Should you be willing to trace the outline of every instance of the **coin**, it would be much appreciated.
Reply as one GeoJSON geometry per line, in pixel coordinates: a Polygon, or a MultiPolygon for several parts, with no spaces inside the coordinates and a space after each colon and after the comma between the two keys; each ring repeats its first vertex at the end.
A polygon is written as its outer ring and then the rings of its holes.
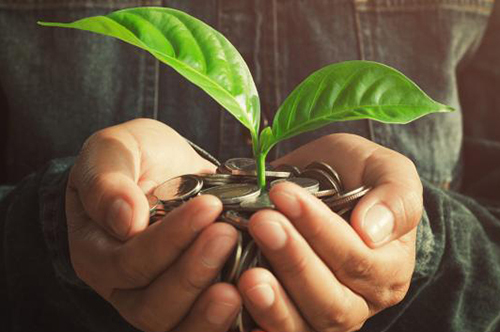
{"type": "Polygon", "coordinates": [[[256,163],[254,159],[250,158],[232,158],[227,160],[224,164],[224,165],[230,172],[235,171],[252,171],[256,170],[256,163]]]}
{"type": "Polygon", "coordinates": [[[238,236],[237,243],[234,249],[229,258],[223,267],[221,271],[221,281],[224,282],[232,283],[236,281],[236,276],[240,266],[241,266],[241,260],[243,248],[243,240],[242,233],[238,231],[238,236]]]}
{"type": "Polygon", "coordinates": [[[237,318],[237,322],[238,330],[240,332],[252,332],[255,328],[256,330],[257,326],[250,315],[245,307],[243,307],[239,314],[237,318]]]}
{"type": "Polygon", "coordinates": [[[318,181],[319,183],[319,190],[324,190],[335,189],[338,193],[341,189],[337,182],[331,175],[324,171],[319,169],[307,169],[303,171],[302,171],[300,175],[300,177],[302,177],[314,179],[318,181]]]}
{"type": "Polygon", "coordinates": [[[320,198],[324,198],[333,196],[338,194],[338,191],[335,189],[328,189],[326,190],[321,190],[317,192],[312,193],[315,197],[320,198]]]}
{"type": "Polygon", "coordinates": [[[257,197],[260,193],[260,189],[257,185],[249,184],[226,184],[226,185],[214,187],[202,190],[200,193],[213,195],[217,197],[221,200],[223,204],[230,204],[239,203],[243,201],[257,197]]]}
{"type": "Polygon", "coordinates": [[[329,206],[333,210],[341,210],[347,207],[353,208],[359,199],[363,197],[363,196],[372,189],[369,187],[362,186],[346,193],[323,200],[323,202],[329,206]]]}
{"type": "Polygon", "coordinates": [[[262,192],[258,197],[253,200],[246,200],[240,203],[240,210],[243,211],[254,212],[263,209],[276,209],[275,205],[273,203],[270,199],[268,192],[262,192]]]}
{"type": "Polygon", "coordinates": [[[230,224],[238,229],[243,231],[247,231],[248,227],[249,219],[246,218],[236,211],[230,210],[223,212],[220,217],[222,221],[230,224]]]}
{"type": "Polygon", "coordinates": [[[296,177],[292,178],[286,179],[281,179],[275,180],[271,182],[271,187],[279,183],[286,181],[294,183],[307,190],[312,193],[317,192],[319,189],[319,183],[317,180],[303,177],[296,177]]]}
{"type": "Polygon", "coordinates": [[[255,266],[257,262],[257,252],[258,248],[255,242],[256,241],[250,240],[246,245],[243,251],[236,274],[236,280],[238,280],[241,276],[244,271],[250,268],[255,266]]]}
{"type": "Polygon", "coordinates": [[[230,170],[228,169],[227,168],[224,164],[222,164],[217,167],[216,172],[218,174],[231,174],[230,170]]]}
{"type": "Polygon", "coordinates": [[[199,177],[195,175],[182,175],[168,180],[160,185],[154,190],[153,195],[154,195],[164,202],[175,200],[183,200],[191,197],[197,194],[201,189],[203,185],[203,181],[199,177]]]}
{"type": "Polygon", "coordinates": [[[342,216],[346,214],[352,210],[352,208],[347,207],[342,209],[338,211],[335,212],[340,216],[342,216]]]}
{"type": "Polygon", "coordinates": [[[340,191],[343,191],[343,184],[339,175],[333,168],[333,167],[328,164],[324,162],[314,161],[305,167],[306,170],[311,169],[318,169],[323,171],[330,175],[337,183],[340,189],[340,191]]]}
{"type": "MultiPolygon", "coordinates": [[[[248,158],[233,158],[226,161],[224,165],[233,175],[248,176],[257,176],[257,169],[256,164],[254,159],[248,158]]],[[[274,171],[272,165],[266,162],[265,167],[265,173],[266,177],[287,178],[291,175],[290,172],[280,172],[274,171]]]]}
{"type": "Polygon", "coordinates": [[[275,167],[274,171],[279,172],[287,172],[291,174],[291,176],[295,176],[296,177],[300,176],[301,171],[300,170],[298,167],[288,164],[281,164],[276,167],[275,167]]]}
{"type": "Polygon", "coordinates": [[[198,176],[203,180],[205,186],[217,186],[234,183],[256,183],[256,177],[252,176],[238,176],[230,174],[210,173],[203,173],[198,176]]]}

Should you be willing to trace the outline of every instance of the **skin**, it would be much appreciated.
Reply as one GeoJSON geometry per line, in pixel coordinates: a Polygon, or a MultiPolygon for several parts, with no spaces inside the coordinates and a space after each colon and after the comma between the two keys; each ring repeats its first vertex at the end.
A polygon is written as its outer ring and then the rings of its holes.
{"type": "Polygon", "coordinates": [[[274,273],[258,268],[244,272],[237,286],[213,282],[236,242],[237,233],[230,225],[214,222],[222,209],[221,201],[212,196],[199,196],[173,211],[160,221],[148,227],[149,208],[144,194],[169,178],[188,173],[215,172],[215,166],[202,158],[171,128],[154,120],[138,119],[97,132],[87,140],[70,174],[66,197],[66,207],[71,260],[77,275],[118,310],[122,317],[139,329],[146,331],[204,332],[227,331],[244,303],[258,324],[266,331],[350,331],[359,329],[368,318],[380,311],[401,301],[407,292],[414,267],[416,227],[422,213],[422,189],[415,167],[406,157],[357,136],[344,134],[330,135],[308,144],[277,161],[303,166],[314,160],[321,160],[330,164],[340,173],[348,190],[363,184],[374,187],[358,204],[353,212],[350,225],[318,200],[289,182],[274,186],[270,194],[279,211],[259,211],[250,220],[250,232],[272,265],[274,273]],[[381,229],[373,242],[369,229],[381,229]],[[373,227],[375,220],[385,220],[384,227],[373,227]],[[376,214],[366,212],[375,205],[376,214]],[[389,211],[392,219],[381,213],[389,211]]]}

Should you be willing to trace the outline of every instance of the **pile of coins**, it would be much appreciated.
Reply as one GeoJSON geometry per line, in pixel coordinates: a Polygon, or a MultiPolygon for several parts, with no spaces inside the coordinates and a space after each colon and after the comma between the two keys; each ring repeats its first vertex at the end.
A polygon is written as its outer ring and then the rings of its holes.
{"type": "MultiPolygon", "coordinates": [[[[251,215],[257,211],[264,209],[276,209],[268,194],[269,187],[286,180],[295,183],[323,201],[331,210],[349,220],[348,215],[357,202],[371,189],[363,186],[346,192],[340,177],[336,171],[328,164],[321,162],[313,162],[302,170],[292,165],[284,164],[276,167],[266,164],[266,177],[268,184],[267,190],[261,190],[257,184],[257,174],[255,160],[248,158],[232,158],[219,166],[216,173],[196,174],[183,175],[166,181],[155,189],[152,194],[147,195],[150,206],[150,224],[158,221],[171,211],[193,197],[202,194],[208,194],[216,196],[222,201],[223,211],[218,220],[232,225],[239,231],[237,245],[219,275],[219,281],[235,284],[243,272],[254,267],[261,267],[272,269],[248,232],[248,226],[251,215]]],[[[256,326],[247,311],[244,308],[239,315],[232,329],[241,332],[251,332],[256,326]]]]}

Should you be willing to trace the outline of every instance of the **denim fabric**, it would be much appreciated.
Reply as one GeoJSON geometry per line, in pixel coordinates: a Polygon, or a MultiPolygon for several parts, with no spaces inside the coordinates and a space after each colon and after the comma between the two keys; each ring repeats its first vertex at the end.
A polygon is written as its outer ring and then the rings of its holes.
{"type": "MultiPolygon", "coordinates": [[[[217,28],[233,42],[249,64],[261,96],[263,125],[271,120],[276,109],[290,91],[311,72],[329,63],[353,59],[376,60],[399,69],[419,84],[431,97],[458,109],[456,113],[431,115],[404,126],[382,124],[371,121],[358,121],[331,125],[281,143],[271,153],[275,158],[315,138],[334,132],[352,132],[401,152],[413,160],[425,185],[425,215],[419,228],[416,269],[408,296],[402,303],[370,319],[363,331],[495,331],[499,323],[500,302],[493,294],[500,294],[500,196],[494,189],[500,186],[500,152],[497,143],[487,143],[482,139],[499,140],[500,96],[497,91],[500,83],[500,6],[489,0],[258,0],[140,1],[118,0],[0,0],[0,80],[1,182],[13,184],[55,158],[76,155],[83,141],[96,130],[138,117],[151,117],[167,123],[187,138],[221,159],[252,154],[246,130],[203,92],[146,53],[116,40],[73,30],[41,28],[35,21],[69,21],[126,7],[145,5],[164,5],[184,10],[217,28]],[[477,200],[441,189],[451,186],[458,190],[462,178],[466,192],[474,195],[477,200]],[[477,139],[463,142],[464,133],[477,139]]],[[[65,178],[73,159],[58,159],[17,185],[15,191],[1,190],[0,207],[2,259],[0,263],[0,292],[7,300],[1,304],[7,331],[133,331],[112,308],[78,280],[72,271],[67,248],[63,198],[65,178]]]]}
{"type": "Polygon", "coordinates": [[[444,0],[354,1],[350,0],[288,1],[257,0],[253,1],[213,0],[195,1],[10,1],[0,0],[0,86],[8,106],[2,109],[2,118],[8,118],[4,165],[4,182],[14,183],[53,158],[76,154],[85,138],[99,129],[137,117],[156,118],[170,125],[186,137],[222,159],[250,155],[251,151],[244,128],[203,92],[189,83],[172,70],[161,65],[148,54],[114,39],[71,30],[42,28],[35,24],[37,20],[70,21],[86,16],[102,14],[118,8],[141,5],[166,5],[185,10],[219,29],[235,44],[249,64],[262,98],[264,121],[269,121],[279,105],[290,91],[311,72],[329,63],[351,59],[363,59],[384,62],[402,71],[415,81],[434,98],[459,109],[456,113],[432,115],[405,126],[385,125],[369,121],[335,124],[282,143],[271,153],[281,155],[314,138],[333,132],[353,132],[402,152],[416,163],[422,177],[438,184],[454,181],[460,168],[460,145],[463,131],[457,74],[464,68],[479,45],[485,29],[493,3],[487,0],[444,0]]]}

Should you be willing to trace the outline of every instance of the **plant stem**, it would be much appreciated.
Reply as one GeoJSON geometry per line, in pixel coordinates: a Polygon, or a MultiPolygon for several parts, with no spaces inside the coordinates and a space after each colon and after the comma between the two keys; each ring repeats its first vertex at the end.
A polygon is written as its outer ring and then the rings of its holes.
{"type": "Polygon", "coordinates": [[[265,164],[266,154],[262,153],[258,153],[260,154],[257,154],[257,161],[256,159],[257,165],[257,178],[259,187],[263,190],[266,188],[266,181],[265,168],[265,164]]]}

